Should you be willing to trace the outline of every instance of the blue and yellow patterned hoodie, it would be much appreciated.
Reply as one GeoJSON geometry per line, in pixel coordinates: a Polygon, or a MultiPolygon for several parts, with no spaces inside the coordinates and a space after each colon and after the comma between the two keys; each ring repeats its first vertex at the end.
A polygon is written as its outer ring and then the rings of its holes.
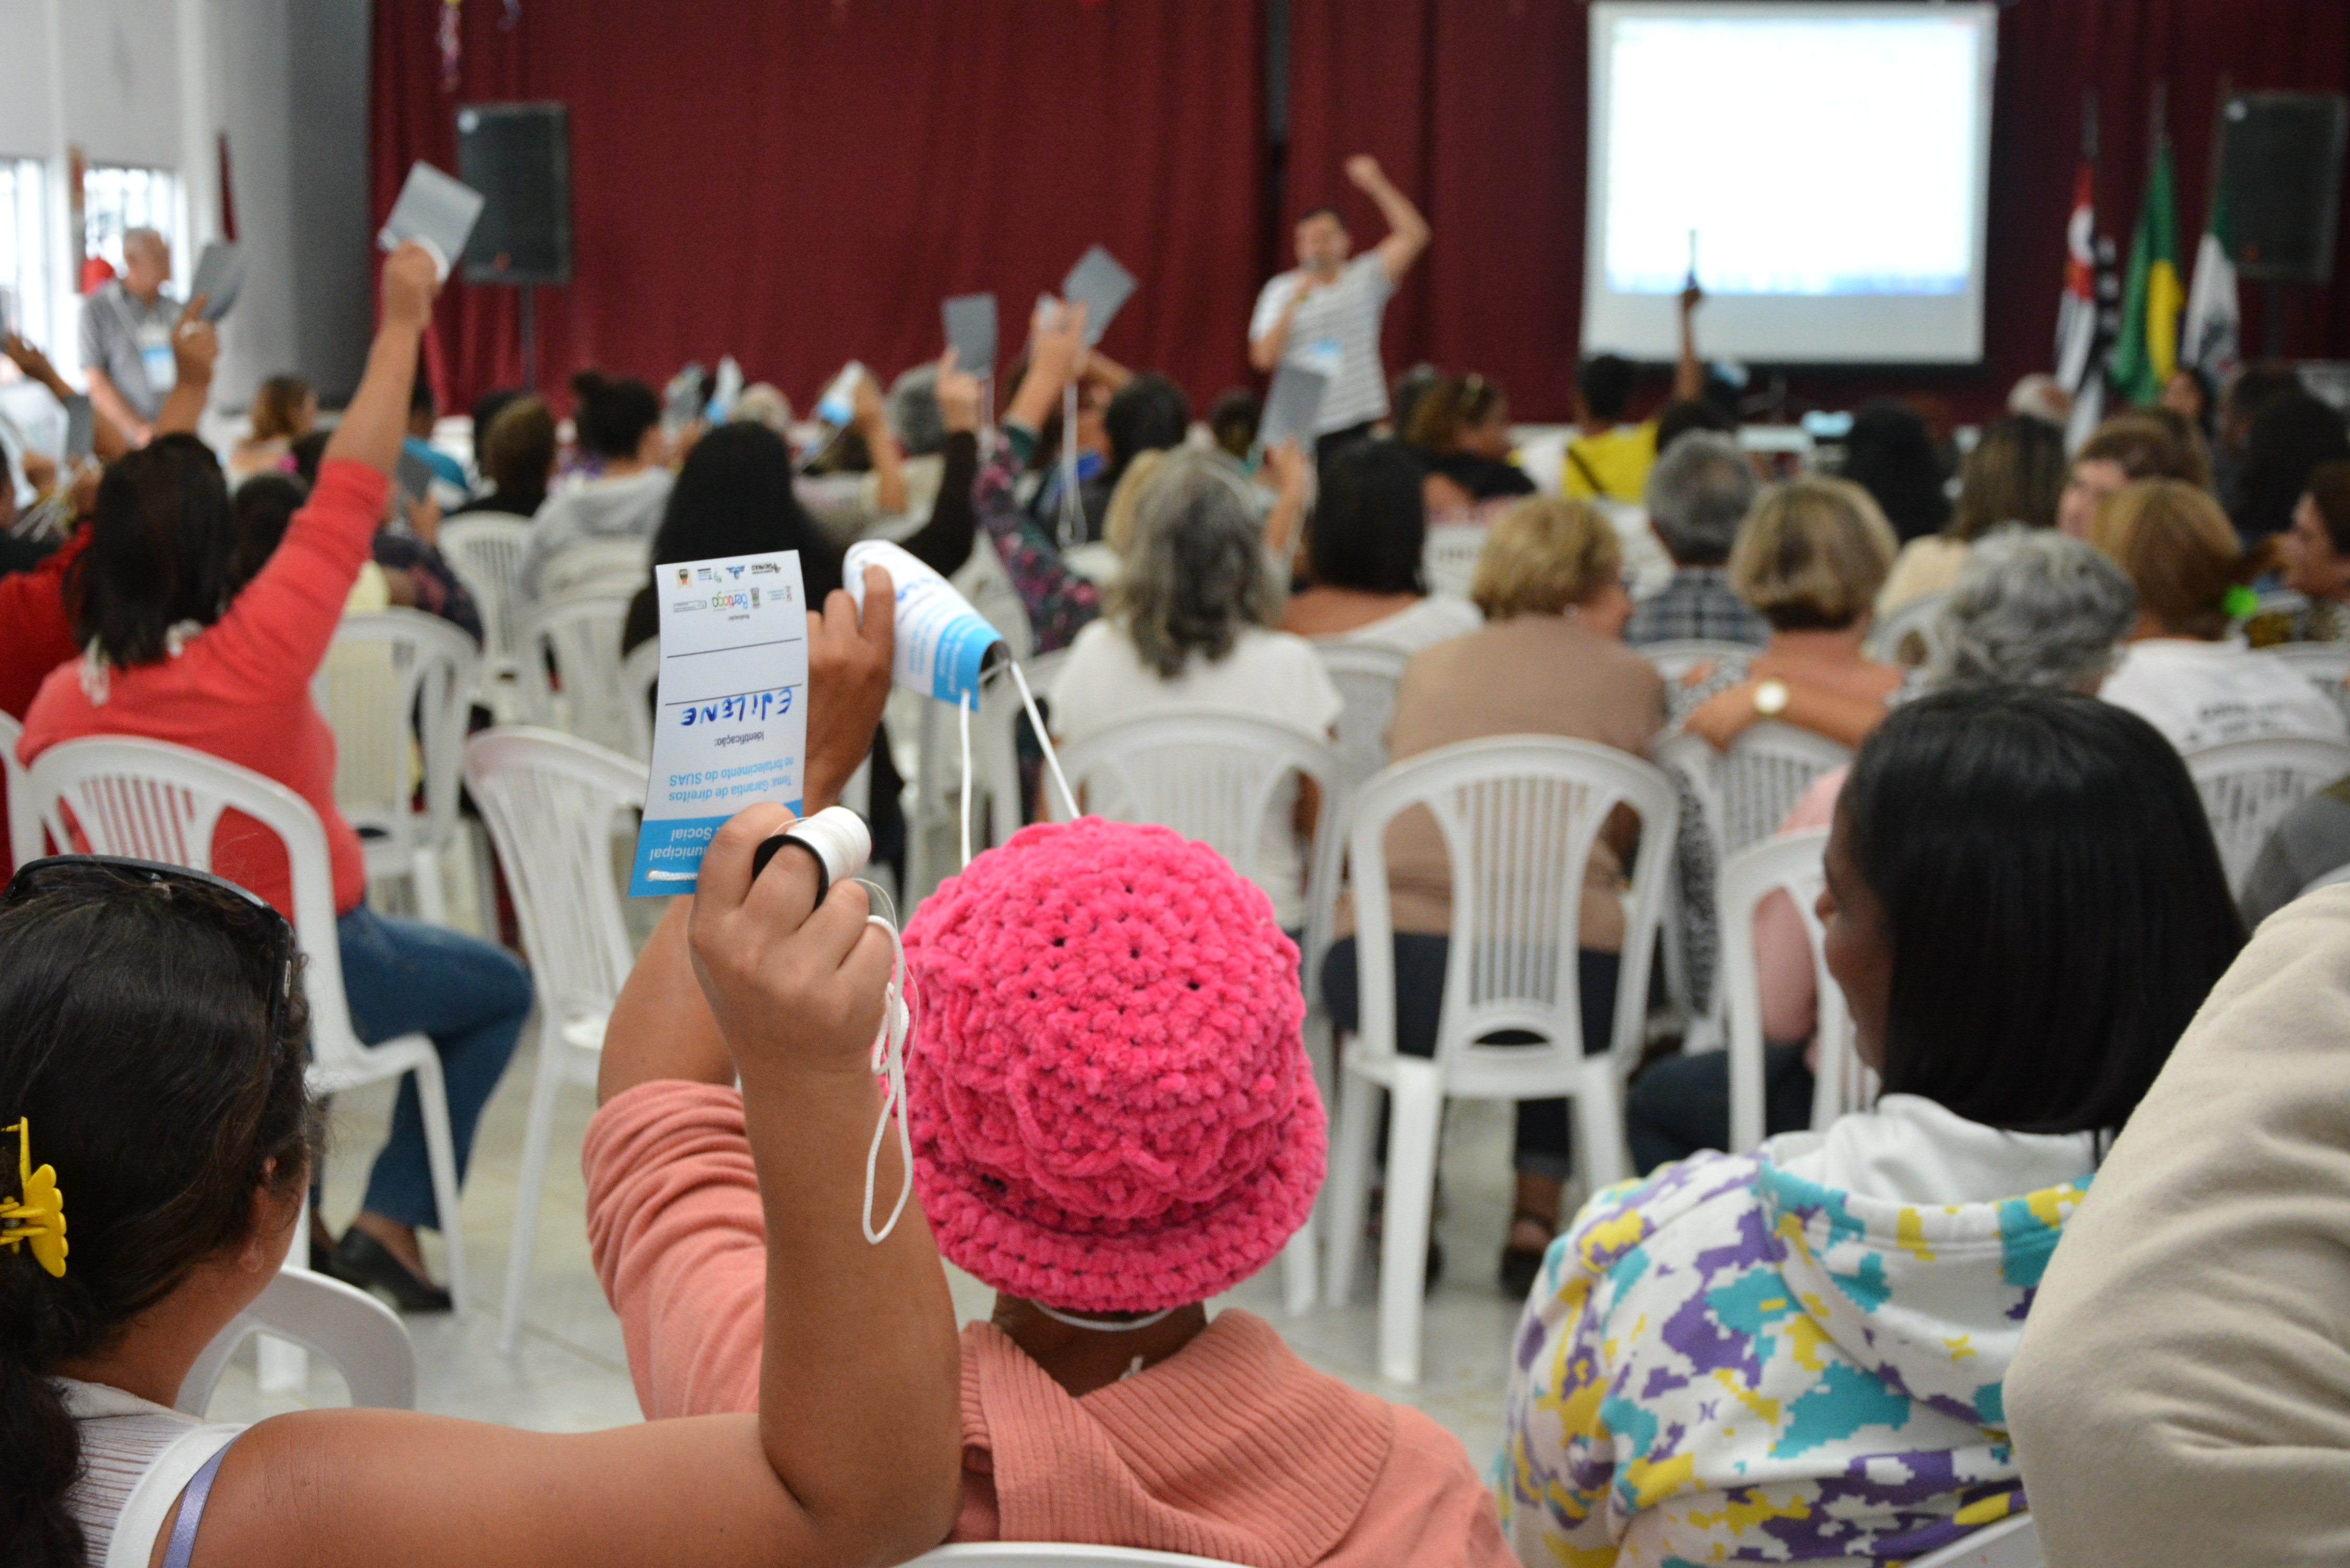
{"type": "MultiPolygon", "coordinates": [[[[1507,1423],[1495,1480],[1505,1531],[1529,1568],[1792,1562],[1888,1564],[1932,1552],[2023,1505],[2001,1390],[2043,1269],[2087,1187],[2085,1151],[2080,1179],[1999,1200],[1923,1206],[1824,1185],[1790,1167],[1817,1171],[1817,1136],[1794,1134],[1747,1157],[1704,1154],[1599,1194],[1551,1249],[1515,1339],[1507,1423]]],[[[2044,1147],[2060,1142],[1979,1129],[1923,1101],[1910,1107],[1990,1138],[2044,1147]]]]}

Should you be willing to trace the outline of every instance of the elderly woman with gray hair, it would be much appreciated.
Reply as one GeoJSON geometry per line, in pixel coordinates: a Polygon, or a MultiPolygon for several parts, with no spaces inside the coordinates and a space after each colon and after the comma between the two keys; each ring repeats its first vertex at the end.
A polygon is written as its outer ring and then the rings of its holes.
{"type": "MultiPolygon", "coordinates": [[[[1072,740],[1116,722],[1170,708],[1211,706],[1287,724],[1318,740],[1327,736],[1344,704],[1310,643],[1274,628],[1282,616],[1284,587],[1264,548],[1254,500],[1238,468],[1219,453],[1181,450],[1168,453],[1136,507],[1132,551],[1104,602],[1104,616],[1078,631],[1049,694],[1056,739],[1072,740]]],[[[1305,924],[1305,863],[1297,830],[1311,820],[1292,786],[1269,817],[1254,878],[1271,898],[1282,927],[1295,931],[1305,924]]]]}
{"type": "MultiPolygon", "coordinates": [[[[2085,543],[2051,530],[2012,527],[1978,539],[1940,616],[1939,650],[1924,672],[1931,690],[1965,686],[2060,688],[2094,695],[2118,660],[2120,643],[2137,620],[2137,590],[2116,565],[2085,543]]],[[[1809,1127],[1814,1085],[1810,1053],[1816,1015],[1815,976],[1807,933],[1791,899],[1777,893],[1757,907],[1754,926],[1766,1063],[1766,1122],[1772,1135],[1809,1127]]],[[[1635,1083],[1627,1103],[1627,1136],[1636,1164],[1642,1172],[1727,1142],[1729,1119],[1727,1057],[1717,1051],[1663,1061],[1635,1083]]],[[[1830,826],[1847,769],[1837,769],[1815,781],[1780,826],[1784,833],[1830,826]]]]}

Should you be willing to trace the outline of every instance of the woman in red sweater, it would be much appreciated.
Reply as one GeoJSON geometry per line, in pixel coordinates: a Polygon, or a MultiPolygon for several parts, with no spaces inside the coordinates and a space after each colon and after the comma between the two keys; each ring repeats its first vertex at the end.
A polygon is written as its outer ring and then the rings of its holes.
{"type": "MultiPolygon", "coordinates": [[[[52,744],[90,735],[132,735],[173,742],[218,756],[286,784],[311,804],[324,825],[332,867],[345,989],[354,1026],[369,1044],[417,1031],[431,1036],[442,1057],[461,1178],[482,1110],[504,1069],[532,1002],[528,973],[504,949],[420,922],[378,916],[366,907],[362,846],[334,802],[335,740],[309,692],[380,518],[405,426],[420,339],[437,287],[431,257],[411,245],[384,264],[381,319],[361,385],[328,446],[312,498],[250,580],[239,580],[240,539],[216,455],[192,436],[165,436],[122,460],[104,478],[86,547],[66,579],[67,603],[82,658],[50,673],[28,711],[19,754],[27,763],[52,744]]],[[[340,1277],[384,1291],[408,1310],[447,1310],[450,1297],[427,1277],[415,1231],[442,1222],[433,1202],[416,1086],[405,1081],[359,1218],[323,1263],[340,1277]]],[[[289,868],[276,838],[231,813],[215,834],[213,867],[292,916],[289,868]]]]}

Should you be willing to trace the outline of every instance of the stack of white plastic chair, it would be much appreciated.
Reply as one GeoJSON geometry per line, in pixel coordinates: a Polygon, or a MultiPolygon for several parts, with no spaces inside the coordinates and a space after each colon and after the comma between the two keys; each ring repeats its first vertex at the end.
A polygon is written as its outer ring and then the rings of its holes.
{"type": "Polygon", "coordinates": [[[614,866],[614,824],[644,805],[644,763],[562,734],[528,727],[483,732],[465,744],[465,777],[494,843],[510,888],[537,999],[539,1052],[523,1148],[501,1344],[510,1353],[518,1341],[550,1151],[556,1094],[566,1084],[594,1084],[608,1014],[633,962],[614,866]]]}
{"type": "MultiPolygon", "coordinates": [[[[361,1044],[350,1017],[342,979],[332,871],[325,831],[310,804],[281,784],[204,753],[150,740],[104,737],[62,742],[43,753],[29,767],[31,788],[52,838],[60,845],[78,842],[90,850],[211,871],[214,832],[225,812],[250,818],[283,844],[290,870],[295,932],[302,953],[310,1024],[310,1086],[319,1095],[414,1074],[452,1303],[463,1310],[467,1279],[454,1147],[441,1060],[429,1037],[411,1033],[371,1045],[361,1044]]],[[[308,1262],[308,1230],[297,1226],[288,1260],[299,1267],[308,1262]]]]}
{"type": "Polygon", "coordinates": [[[2279,645],[2261,650],[2268,656],[2290,666],[2309,679],[2350,718],[2350,643],[2321,642],[2302,642],[2279,645]]]}
{"type": "MultiPolygon", "coordinates": [[[[1105,726],[1062,744],[1058,752],[1063,771],[1088,813],[1117,821],[1157,824],[1210,846],[1241,874],[1261,877],[1271,870],[1263,864],[1266,834],[1289,829],[1287,815],[1278,809],[1284,784],[1298,777],[1312,781],[1326,804],[1336,798],[1338,762],[1330,745],[1289,726],[1227,709],[1167,708],[1105,726]]],[[[1293,1239],[1284,1254],[1284,1303],[1293,1314],[1311,1309],[1315,1294],[1311,1220],[1293,1239]]],[[[1336,830],[1336,811],[1322,811],[1315,846],[1304,858],[1309,869],[1306,906],[1317,912],[1328,903],[1311,884],[1314,871],[1334,860],[1322,846],[1336,830]]],[[[1302,946],[1304,975],[1315,973],[1327,932],[1315,929],[1312,916],[1302,946]]],[[[1055,817],[1066,818],[1066,804],[1046,792],[1055,817]]]]}
{"type": "Polygon", "coordinates": [[[1335,730],[1341,793],[1351,791],[1388,764],[1388,732],[1393,718],[1399,681],[1409,657],[1403,650],[1374,642],[1316,640],[1314,648],[1344,703],[1335,730]]]}
{"type": "Polygon", "coordinates": [[[560,730],[608,749],[627,753],[637,743],[642,715],[633,716],[622,673],[621,640],[630,597],[588,588],[539,600],[526,609],[517,631],[525,718],[535,725],[560,730]]]}
{"type": "Polygon", "coordinates": [[[1823,858],[1829,830],[1817,829],[1773,836],[1741,851],[1721,867],[1717,895],[1721,958],[1721,987],[1727,1009],[1731,1150],[1743,1153],[1756,1147],[1765,1137],[1766,1084],[1760,972],[1753,922],[1757,912],[1771,895],[1783,893],[1793,902],[1805,932],[1816,1000],[1814,1090],[1811,1126],[1822,1129],[1839,1116],[1874,1103],[1877,1079],[1856,1054],[1853,1029],[1843,994],[1827,969],[1816,904],[1825,882],[1823,858]]]}
{"type": "Polygon", "coordinates": [[[1328,1281],[1332,1304],[1346,1304],[1362,1231],[1380,1094],[1391,1098],[1379,1293],[1378,1372],[1395,1381],[1419,1378],[1422,1294],[1442,1106],[1447,1097],[1574,1100],[1579,1161],[1592,1191],[1629,1174],[1622,1121],[1623,1090],[1644,1043],[1648,977],[1679,809],[1672,783],[1654,766],[1607,746],[1552,737],[1510,736],[1446,746],[1390,766],[1355,795],[1349,832],[1360,999],[1358,1031],[1344,1050],[1328,1281]],[[1447,852],[1452,889],[1447,971],[1434,1055],[1424,1059],[1398,1051],[1396,987],[1385,836],[1397,817],[1419,806],[1432,815],[1447,852]],[[1639,835],[1624,900],[1625,933],[1611,1036],[1600,1054],[1585,1054],[1579,993],[1579,916],[1588,862],[1611,814],[1621,805],[1638,817],[1639,835]],[[1541,1044],[1478,1044],[1500,1031],[1532,1032],[1541,1044]]]}
{"type": "Polygon", "coordinates": [[[2184,753],[2184,760],[2200,794],[2230,888],[2240,895],[2261,851],[2284,815],[2311,794],[2350,774],[2350,744],[2333,738],[2272,738],[2227,742],[2184,753]]]}
{"type": "Polygon", "coordinates": [[[1908,602],[1878,622],[1871,631],[1867,644],[1870,656],[1881,661],[1912,668],[1926,665],[1939,652],[1948,632],[1944,613],[1950,597],[1948,591],[1926,595],[1908,602]]]}
{"type": "Polygon", "coordinates": [[[12,717],[0,712],[0,779],[5,779],[7,794],[7,829],[14,864],[20,866],[45,854],[45,833],[27,773],[16,759],[16,748],[22,733],[22,725],[12,717]]]}
{"type": "Polygon", "coordinates": [[[1468,597],[1487,534],[1487,526],[1482,523],[1440,523],[1427,528],[1423,555],[1423,571],[1430,592],[1468,597]]]}
{"type": "Polygon", "coordinates": [[[183,1414],[203,1417],[229,1361],[249,1337],[263,1334],[324,1356],[342,1374],[354,1407],[414,1409],[418,1371],[412,1342],[400,1318],[364,1292],[304,1268],[287,1266],[206,1346],[184,1378],[174,1404],[183,1414]]]}
{"type": "Polygon", "coordinates": [[[346,819],[363,836],[370,878],[399,877],[410,880],[421,918],[440,924],[449,919],[442,875],[442,852],[457,838],[461,753],[480,668],[472,639],[446,620],[416,610],[395,608],[344,618],[313,684],[318,705],[335,732],[337,752],[336,800],[346,819]],[[424,806],[416,808],[414,761],[421,755],[424,806]]]}
{"type": "Polygon", "coordinates": [[[1669,687],[1679,684],[1691,670],[1728,659],[1751,659],[1756,650],[1752,645],[1726,640],[1690,639],[1664,640],[1642,645],[1633,649],[1653,664],[1669,687]]]}
{"type": "Polygon", "coordinates": [[[521,611],[520,566],[528,530],[528,520],[512,514],[480,512],[450,518],[442,524],[436,545],[472,596],[484,626],[481,697],[501,722],[511,722],[519,714],[521,668],[515,643],[521,611]]]}

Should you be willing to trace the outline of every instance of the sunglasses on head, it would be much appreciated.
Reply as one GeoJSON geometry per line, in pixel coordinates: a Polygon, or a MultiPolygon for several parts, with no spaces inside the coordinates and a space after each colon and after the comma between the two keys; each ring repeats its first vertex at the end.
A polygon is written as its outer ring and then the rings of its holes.
{"type": "Polygon", "coordinates": [[[279,977],[269,997],[268,1035],[276,1039],[295,982],[298,946],[293,927],[275,907],[246,888],[210,873],[158,862],[106,855],[64,855],[34,859],[19,867],[0,893],[0,910],[53,891],[140,884],[203,890],[225,897],[235,914],[229,914],[218,901],[179,906],[201,911],[241,942],[257,935],[270,946],[270,970],[279,977]]]}

